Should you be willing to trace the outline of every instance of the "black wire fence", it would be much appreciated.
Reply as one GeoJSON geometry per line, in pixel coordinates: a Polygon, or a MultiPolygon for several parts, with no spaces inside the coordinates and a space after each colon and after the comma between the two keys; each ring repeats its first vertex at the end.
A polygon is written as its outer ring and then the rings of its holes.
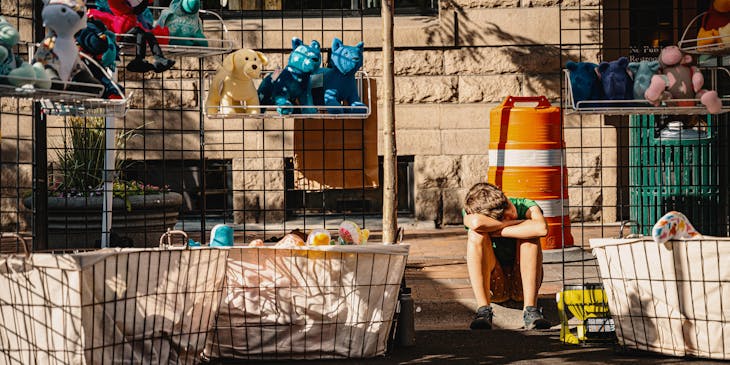
{"type": "MultiPolygon", "coordinates": [[[[615,331],[621,346],[662,352],[681,356],[691,354],[692,336],[685,332],[684,340],[654,345],[656,331],[670,330],[663,310],[687,313],[687,296],[681,296],[668,307],[660,307],[656,291],[665,287],[684,288],[688,281],[701,287],[730,280],[721,275],[699,277],[692,272],[690,280],[678,272],[686,270],[685,264],[701,266],[718,258],[709,249],[714,243],[702,244],[703,255],[690,257],[653,250],[652,228],[665,213],[676,211],[683,213],[700,233],[707,236],[728,237],[730,224],[728,202],[730,181],[728,174],[728,89],[730,78],[720,43],[705,51],[694,48],[700,25],[697,15],[708,9],[711,1],[664,2],[660,1],[605,1],[598,4],[561,4],[561,63],[565,68],[569,61],[595,63],[616,61],[622,56],[631,62],[656,61],[664,47],[677,45],[692,58],[704,78],[704,89],[717,91],[723,107],[720,114],[709,114],[699,99],[675,101],[669,100],[656,107],[640,99],[634,101],[590,99],[577,104],[577,84],[572,84],[570,73],[578,70],[566,70],[562,81],[565,133],[571,221],[597,221],[593,224],[573,225],[572,235],[586,247],[597,245],[612,253],[599,252],[598,263],[589,251],[564,254],[562,301],[559,305],[565,324],[571,323],[572,333],[565,325],[561,336],[565,341],[576,343],[611,340],[615,331]],[[604,243],[615,238],[638,239],[637,243],[604,243]],[[662,261],[661,270],[652,262],[665,259],[664,254],[675,255],[676,260],[662,261]],[[661,275],[677,269],[677,277],[661,275]],[[633,279],[638,279],[640,289],[633,287],[633,279]],[[648,328],[650,322],[661,327],[648,328]],[[632,261],[641,253],[641,260],[632,261]]],[[[704,348],[698,356],[727,357],[717,347],[704,348]]],[[[711,326],[727,327],[723,321],[711,326]]],[[[678,333],[667,334],[675,340],[678,333]]]]}

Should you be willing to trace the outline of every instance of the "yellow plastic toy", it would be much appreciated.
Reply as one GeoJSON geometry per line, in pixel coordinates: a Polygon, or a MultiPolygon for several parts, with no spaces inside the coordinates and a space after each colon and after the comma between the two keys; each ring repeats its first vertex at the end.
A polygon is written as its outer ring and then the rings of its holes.
{"type": "Polygon", "coordinates": [[[307,238],[307,244],[316,246],[323,245],[330,245],[331,237],[330,233],[324,229],[318,228],[311,231],[307,238]]]}
{"type": "Polygon", "coordinates": [[[355,245],[366,244],[370,233],[368,229],[362,229],[355,223],[351,221],[345,220],[339,225],[338,232],[339,235],[338,240],[340,245],[355,245]]]}
{"type": "Polygon", "coordinates": [[[608,307],[606,294],[601,284],[587,284],[583,285],[566,285],[563,291],[559,292],[556,296],[558,310],[561,321],[561,326],[560,337],[562,342],[573,344],[577,344],[588,339],[585,322],[590,319],[600,319],[595,323],[599,323],[602,328],[595,329],[591,328],[589,332],[597,332],[608,333],[613,332],[613,328],[607,328],[610,323],[610,315],[608,307]],[[568,323],[568,315],[567,310],[582,322],[577,327],[577,336],[571,333],[568,323]]]}

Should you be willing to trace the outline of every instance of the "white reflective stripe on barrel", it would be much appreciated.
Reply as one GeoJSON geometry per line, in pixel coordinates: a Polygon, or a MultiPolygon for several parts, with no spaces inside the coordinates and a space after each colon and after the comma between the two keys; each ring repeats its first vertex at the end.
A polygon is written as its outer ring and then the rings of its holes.
{"type": "Polygon", "coordinates": [[[562,153],[565,151],[561,149],[537,150],[528,150],[500,149],[498,150],[490,149],[488,154],[489,158],[489,164],[493,166],[524,167],[562,166],[562,153]]]}
{"type": "Polygon", "coordinates": [[[567,196],[562,202],[561,199],[539,200],[534,200],[540,207],[545,217],[558,217],[568,215],[569,211],[569,201],[567,196]]]}

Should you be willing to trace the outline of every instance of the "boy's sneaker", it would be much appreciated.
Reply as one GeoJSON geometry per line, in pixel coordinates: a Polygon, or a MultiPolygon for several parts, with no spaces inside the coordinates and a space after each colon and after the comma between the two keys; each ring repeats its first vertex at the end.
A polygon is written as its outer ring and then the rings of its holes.
{"type": "Polygon", "coordinates": [[[526,330],[539,329],[548,329],[552,326],[550,324],[544,317],[541,310],[539,308],[532,306],[527,306],[523,313],[524,326],[526,330]]]}
{"type": "Polygon", "coordinates": [[[474,320],[471,322],[470,327],[473,330],[488,329],[492,329],[492,322],[493,314],[491,306],[481,306],[477,311],[474,320]]]}

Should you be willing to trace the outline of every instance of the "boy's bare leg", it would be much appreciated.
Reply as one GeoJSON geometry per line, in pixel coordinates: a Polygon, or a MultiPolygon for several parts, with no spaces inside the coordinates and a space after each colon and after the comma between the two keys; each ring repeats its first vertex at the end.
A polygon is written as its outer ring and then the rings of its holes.
{"type": "Polygon", "coordinates": [[[496,260],[493,250],[490,237],[477,233],[472,230],[468,230],[467,253],[467,267],[470,280],[475,296],[478,308],[483,306],[487,306],[491,304],[490,291],[490,287],[491,273],[495,266],[496,260]]]}
{"type": "Polygon", "coordinates": [[[542,265],[543,257],[539,239],[533,239],[531,240],[524,240],[519,242],[519,254],[520,272],[522,280],[524,303],[524,308],[528,306],[536,306],[537,302],[537,295],[541,283],[537,281],[542,278],[542,265]]]}

